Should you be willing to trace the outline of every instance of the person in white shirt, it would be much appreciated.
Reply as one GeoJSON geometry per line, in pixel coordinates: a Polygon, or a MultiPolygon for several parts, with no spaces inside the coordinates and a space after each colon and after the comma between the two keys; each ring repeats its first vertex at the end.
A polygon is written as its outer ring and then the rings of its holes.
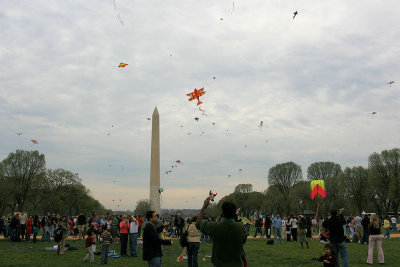
{"type": "Polygon", "coordinates": [[[362,238],[363,234],[362,219],[358,213],[354,220],[355,235],[353,237],[353,242],[356,242],[361,243],[362,238]]]}
{"type": "Polygon", "coordinates": [[[291,225],[291,234],[294,242],[297,242],[297,219],[292,215],[290,216],[291,218],[289,222],[290,227],[291,225]]]}
{"type": "Polygon", "coordinates": [[[129,235],[130,251],[130,255],[133,257],[137,257],[137,244],[138,230],[139,224],[134,215],[132,215],[129,221],[130,222],[129,231],[129,235]]]}
{"type": "Polygon", "coordinates": [[[394,215],[391,219],[392,226],[392,230],[394,230],[395,231],[397,227],[396,228],[397,224],[397,221],[394,215]]]}

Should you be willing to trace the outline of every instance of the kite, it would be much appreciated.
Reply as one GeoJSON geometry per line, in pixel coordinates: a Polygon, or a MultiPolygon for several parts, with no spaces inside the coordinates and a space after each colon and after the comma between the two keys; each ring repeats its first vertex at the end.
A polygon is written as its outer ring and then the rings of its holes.
{"type": "Polygon", "coordinates": [[[202,104],[202,103],[199,98],[205,94],[204,88],[198,89],[195,88],[193,92],[187,94],[190,98],[187,100],[191,101],[195,99],[197,99],[198,100],[197,105],[198,106],[202,104]]]}
{"type": "Polygon", "coordinates": [[[217,193],[214,194],[210,189],[209,195],[207,199],[211,200],[209,201],[214,201],[214,199],[217,194],[217,193]]]}
{"type": "Polygon", "coordinates": [[[390,85],[390,88],[392,84],[396,82],[393,81],[389,81],[391,82],[386,83],[390,85]]]}
{"type": "Polygon", "coordinates": [[[296,11],[292,14],[294,14],[293,19],[294,19],[297,14],[298,16],[298,12],[296,11]]]}
{"type": "Polygon", "coordinates": [[[263,121],[260,121],[259,126],[257,127],[262,128],[263,126],[263,121]]]}
{"type": "Polygon", "coordinates": [[[159,188],[159,194],[160,194],[165,190],[163,188],[159,188]]]}
{"type": "Polygon", "coordinates": [[[150,118],[145,118],[149,121],[152,119],[150,118]]]}
{"type": "Polygon", "coordinates": [[[214,75],[213,79],[215,80],[216,78],[214,75]]]}
{"type": "Polygon", "coordinates": [[[199,110],[202,111],[202,115],[205,115],[207,118],[207,113],[206,115],[205,110],[201,109],[201,108],[199,105],[199,110]]]}
{"type": "Polygon", "coordinates": [[[243,170],[241,169],[237,170],[241,172],[243,170]]]}
{"type": "Polygon", "coordinates": [[[220,21],[224,20],[222,19],[224,18],[220,18],[220,21]]]}
{"type": "Polygon", "coordinates": [[[215,122],[213,122],[212,125],[215,126],[215,122]]]}
{"type": "Polygon", "coordinates": [[[177,160],[174,162],[181,164],[182,164],[181,160],[177,160]]]}
{"type": "Polygon", "coordinates": [[[187,135],[191,135],[191,132],[190,132],[188,133],[187,134],[187,135]]]}
{"type": "Polygon", "coordinates": [[[24,133],[21,132],[17,132],[19,133],[16,133],[16,135],[20,136],[24,133]]]}
{"type": "Polygon", "coordinates": [[[195,117],[194,120],[199,121],[199,118],[197,117],[195,117]]]}
{"type": "Polygon", "coordinates": [[[38,141],[36,140],[32,140],[30,141],[34,144],[38,144],[38,141]]]}
{"type": "Polygon", "coordinates": [[[113,0],[114,7],[116,11],[117,17],[119,21],[121,24],[122,25],[124,25],[124,23],[122,19],[119,11],[116,5],[116,4],[115,0],[113,0]]]}
{"type": "Polygon", "coordinates": [[[127,66],[129,64],[125,63],[120,63],[118,67],[121,68],[122,67],[123,68],[127,66]]]}
{"type": "Polygon", "coordinates": [[[325,199],[326,197],[326,190],[324,180],[312,180],[310,186],[311,184],[311,199],[314,199],[318,194],[323,198],[325,199]]]}
{"type": "Polygon", "coordinates": [[[375,112],[370,113],[373,115],[374,115],[377,113],[375,112]]]}
{"type": "Polygon", "coordinates": [[[229,173],[228,178],[231,178],[231,175],[229,173]]]}
{"type": "MultiPolygon", "coordinates": [[[[324,180],[314,180],[310,182],[311,190],[311,199],[314,199],[318,194],[324,199],[326,198],[326,194],[327,194],[325,185],[324,180]]],[[[317,198],[317,210],[313,221],[316,222],[318,216],[319,206],[319,198],[317,198]]],[[[314,233],[316,228],[316,224],[314,222],[314,226],[312,235],[312,239],[316,242],[318,242],[314,240],[314,233]]],[[[321,246],[322,241],[320,240],[318,241],[321,242],[316,244],[319,244],[321,246]]]]}

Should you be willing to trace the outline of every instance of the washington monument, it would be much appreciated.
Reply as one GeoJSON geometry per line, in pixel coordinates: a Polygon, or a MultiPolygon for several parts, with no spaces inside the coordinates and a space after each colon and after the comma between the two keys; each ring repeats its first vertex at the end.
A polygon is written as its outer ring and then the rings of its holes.
{"type": "Polygon", "coordinates": [[[151,154],[150,177],[150,199],[151,205],[154,210],[157,214],[160,214],[160,191],[159,193],[160,187],[160,143],[159,120],[159,114],[156,106],[152,116],[152,126],[151,149],[151,154]]]}

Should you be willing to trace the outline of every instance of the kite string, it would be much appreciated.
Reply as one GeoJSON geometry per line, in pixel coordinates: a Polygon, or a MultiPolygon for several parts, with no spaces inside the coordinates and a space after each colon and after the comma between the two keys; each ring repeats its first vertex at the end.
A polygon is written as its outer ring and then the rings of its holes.
{"type": "Polygon", "coordinates": [[[315,237],[315,235],[316,221],[318,217],[319,205],[319,199],[318,197],[317,204],[317,209],[316,213],[314,217],[314,224],[312,236],[312,240],[322,247],[325,247],[322,245],[317,241],[316,241],[314,237],[315,237]]]}
{"type": "Polygon", "coordinates": [[[122,19],[119,11],[116,5],[116,1],[114,0],[113,1],[114,7],[116,11],[117,17],[119,21],[121,24],[122,25],[124,25],[124,23],[122,19]]]}

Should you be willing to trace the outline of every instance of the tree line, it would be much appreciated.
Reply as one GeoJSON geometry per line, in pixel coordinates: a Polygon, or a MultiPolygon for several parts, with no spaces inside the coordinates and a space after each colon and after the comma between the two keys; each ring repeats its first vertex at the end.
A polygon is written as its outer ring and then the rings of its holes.
{"type": "Polygon", "coordinates": [[[307,176],[304,180],[301,166],[293,162],[289,162],[278,164],[270,168],[268,172],[268,181],[269,187],[263,192],[253,191],[252,184],[241,184],[236,187],[234,192],[224,197],[220,201],[209,208],[208,214],[219,217],[222,203],[229,200],[235,202],[237,206],[241,208],[241,214],[248,216],[256,214],[271,214],[278,212],[283,215],[315,213],[318,200],[320,213],[327,215],[331,209],[343,209],[346,216],[364,212],[374,212],[380,215],[386,215],[390,212],[397,216],[400,202],[400,148],[393,149],[371,154],[368,158],[368,167],[356,166],[343,168],[335,162],[314,162],[307,169],[307,176]],[[310,199],[310,184],[311,180],[324,180],[327,191],[326,199],[310,199]]]}
{"type": "Polygon", "coordinates": [[[25,211],[31,214],[44,214],[48,212],[69,215],[76,215],[81,211],[87,214],[97,212],[95,213],[106,214],[107,210],[102,206],[100,202],[92,197],[89,190],[82,183],[82,181],[78,174],[64,169],[46,169],[45,155],[41,154],[37,151],[30,151],[18,150],[14,153],[10,153],[0,164],[0,214],[4,214],[11,213],[15,211],[25,211]]]}

